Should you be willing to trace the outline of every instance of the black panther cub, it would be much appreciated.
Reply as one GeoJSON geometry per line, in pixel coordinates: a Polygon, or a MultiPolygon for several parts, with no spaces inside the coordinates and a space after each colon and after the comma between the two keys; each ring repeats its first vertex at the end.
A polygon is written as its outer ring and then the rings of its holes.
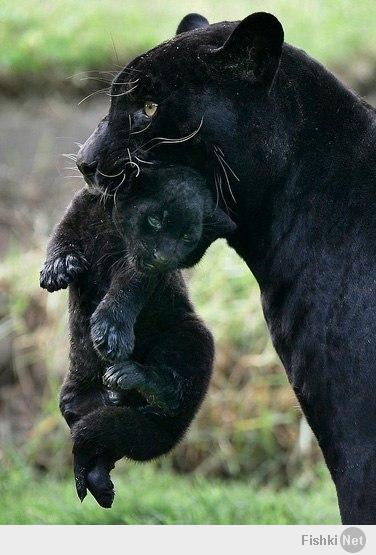
{"type": "MultiPolygon", "coordinates": [[[[146,170],[131,188],[117,196],[113,217],[114,225],[126,242],[128,264],[112,282],[111,287],[91,318],[91,334],[94,345],[104,359],[124,361],[133,350],[134,340],[133,327],[139,312],[146,302],[151,290],[156,284],[158,274],[164,272],[192,266],[200,260],[210,243],[219,237],[229,236],[235,227],[230,217],[214,204],[213,198],[201,178],[194,171],[181,168],[166,168],[158,170],[158,180],[155,171],[146,170]],[[126,274],[127,287],[124,291],[124,270],[126,274]]],[[[112,387],[121,376],[121,365],[112,367],[105,377],[105,383],[112,387]]],[[[129,365],[125,372],[129,375],[129,365]]]]}
{"type": "Polygon", "coordinates": [[[148,460],[169,451],[180,439],[192,420],[206,392],[211,374],[214,350],[211,335],[197,316],[189,300],[181,275],[175,269],[197,261],[212,241],[233,231],[234,225],[230,218],[219,209],[208,194],[203,192],[202,180],[195,172],[179,168],[144,172],[128,189],[105,205],[85,189],[77,194],[49,243],[47,260],[41,274],[41,286],[51,291],[70,286],[71,367],[61,393],[60,408],[71,429],[74,442],[75,472],[78,495],[83,499],[88,488],[99,503],[105,507],[111,506],[114,494],[109,472],[116,461],[124,456],[137,460],[148,460]],[[110,359],[119,362],[108,368],[110,359]],[[102,379],[112,388],[103,387],[102,379]]]}

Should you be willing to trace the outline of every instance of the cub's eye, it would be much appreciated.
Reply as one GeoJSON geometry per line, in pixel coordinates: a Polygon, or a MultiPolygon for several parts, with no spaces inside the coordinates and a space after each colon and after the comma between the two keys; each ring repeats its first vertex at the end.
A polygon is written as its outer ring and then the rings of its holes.
{"type": "Polygon", "coordinates": [[[145,102],[143,109],[144,113],[150,118],[152,118],[155,114],[156,113],[158,108],[158,104],[154,103],[155,102],[147,101],[149,102],[145,102]]]}
{"type": "Polygon", "coordinates": [[[162,228],[162,224],[158,217],[150,216],[147,219],[148,223],[152,228],[156,230],[160,230],[162,228]]]}
{"type": "Polygon", "coordinates": [[[188,234],[184,234],[182,237],[183,241],[189,243],[187,242],[191,242],[192,241],[192,237],[188,234]]]}

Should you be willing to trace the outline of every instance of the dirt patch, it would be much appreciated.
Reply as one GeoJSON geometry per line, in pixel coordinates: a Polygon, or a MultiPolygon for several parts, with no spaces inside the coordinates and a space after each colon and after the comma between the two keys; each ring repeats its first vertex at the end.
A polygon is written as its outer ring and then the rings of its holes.
{"type": "Polygon", "coordinates": [[[84,142],[98,120],[106,111],[108,107],[107,97],[98,98],[78,106],[76,100],[67,101],[57,94],[45,99],[34,98],[14,101],[2,98],[0,113],[2,132],[0,138],[0,197],[1,201],[0,220],[0,252],[5,250],[11,238],[17,242],[22,242],[30,231],[39,235],[48,234],[54,222],[56,222],[75,191],[83,186],[83,181],[71,162],[63,157],[63,153],[77,152],[77,143],[84,142]]]}

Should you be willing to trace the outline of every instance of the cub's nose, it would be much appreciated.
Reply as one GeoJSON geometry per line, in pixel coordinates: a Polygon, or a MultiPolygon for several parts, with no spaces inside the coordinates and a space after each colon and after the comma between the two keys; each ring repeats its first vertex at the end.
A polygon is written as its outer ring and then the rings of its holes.
{"type": "Polygon", "coordinates": [[[153,266],[161,270],[166,269],[169,265],[169,261],[167,257],[162,253],[156,250],[153,253],[153,266]]]}

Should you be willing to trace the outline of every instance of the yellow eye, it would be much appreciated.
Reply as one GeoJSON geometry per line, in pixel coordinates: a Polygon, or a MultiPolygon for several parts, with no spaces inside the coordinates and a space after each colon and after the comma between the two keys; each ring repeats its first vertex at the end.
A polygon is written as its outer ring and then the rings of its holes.
{"type": "Polygon", "coordinates": [[[145,102],[144,107],[143,109],[145,114],[150,118],[154,116],[157,111],[159,105],[153,102],[149,101],[147,102],[145,102]]]}

